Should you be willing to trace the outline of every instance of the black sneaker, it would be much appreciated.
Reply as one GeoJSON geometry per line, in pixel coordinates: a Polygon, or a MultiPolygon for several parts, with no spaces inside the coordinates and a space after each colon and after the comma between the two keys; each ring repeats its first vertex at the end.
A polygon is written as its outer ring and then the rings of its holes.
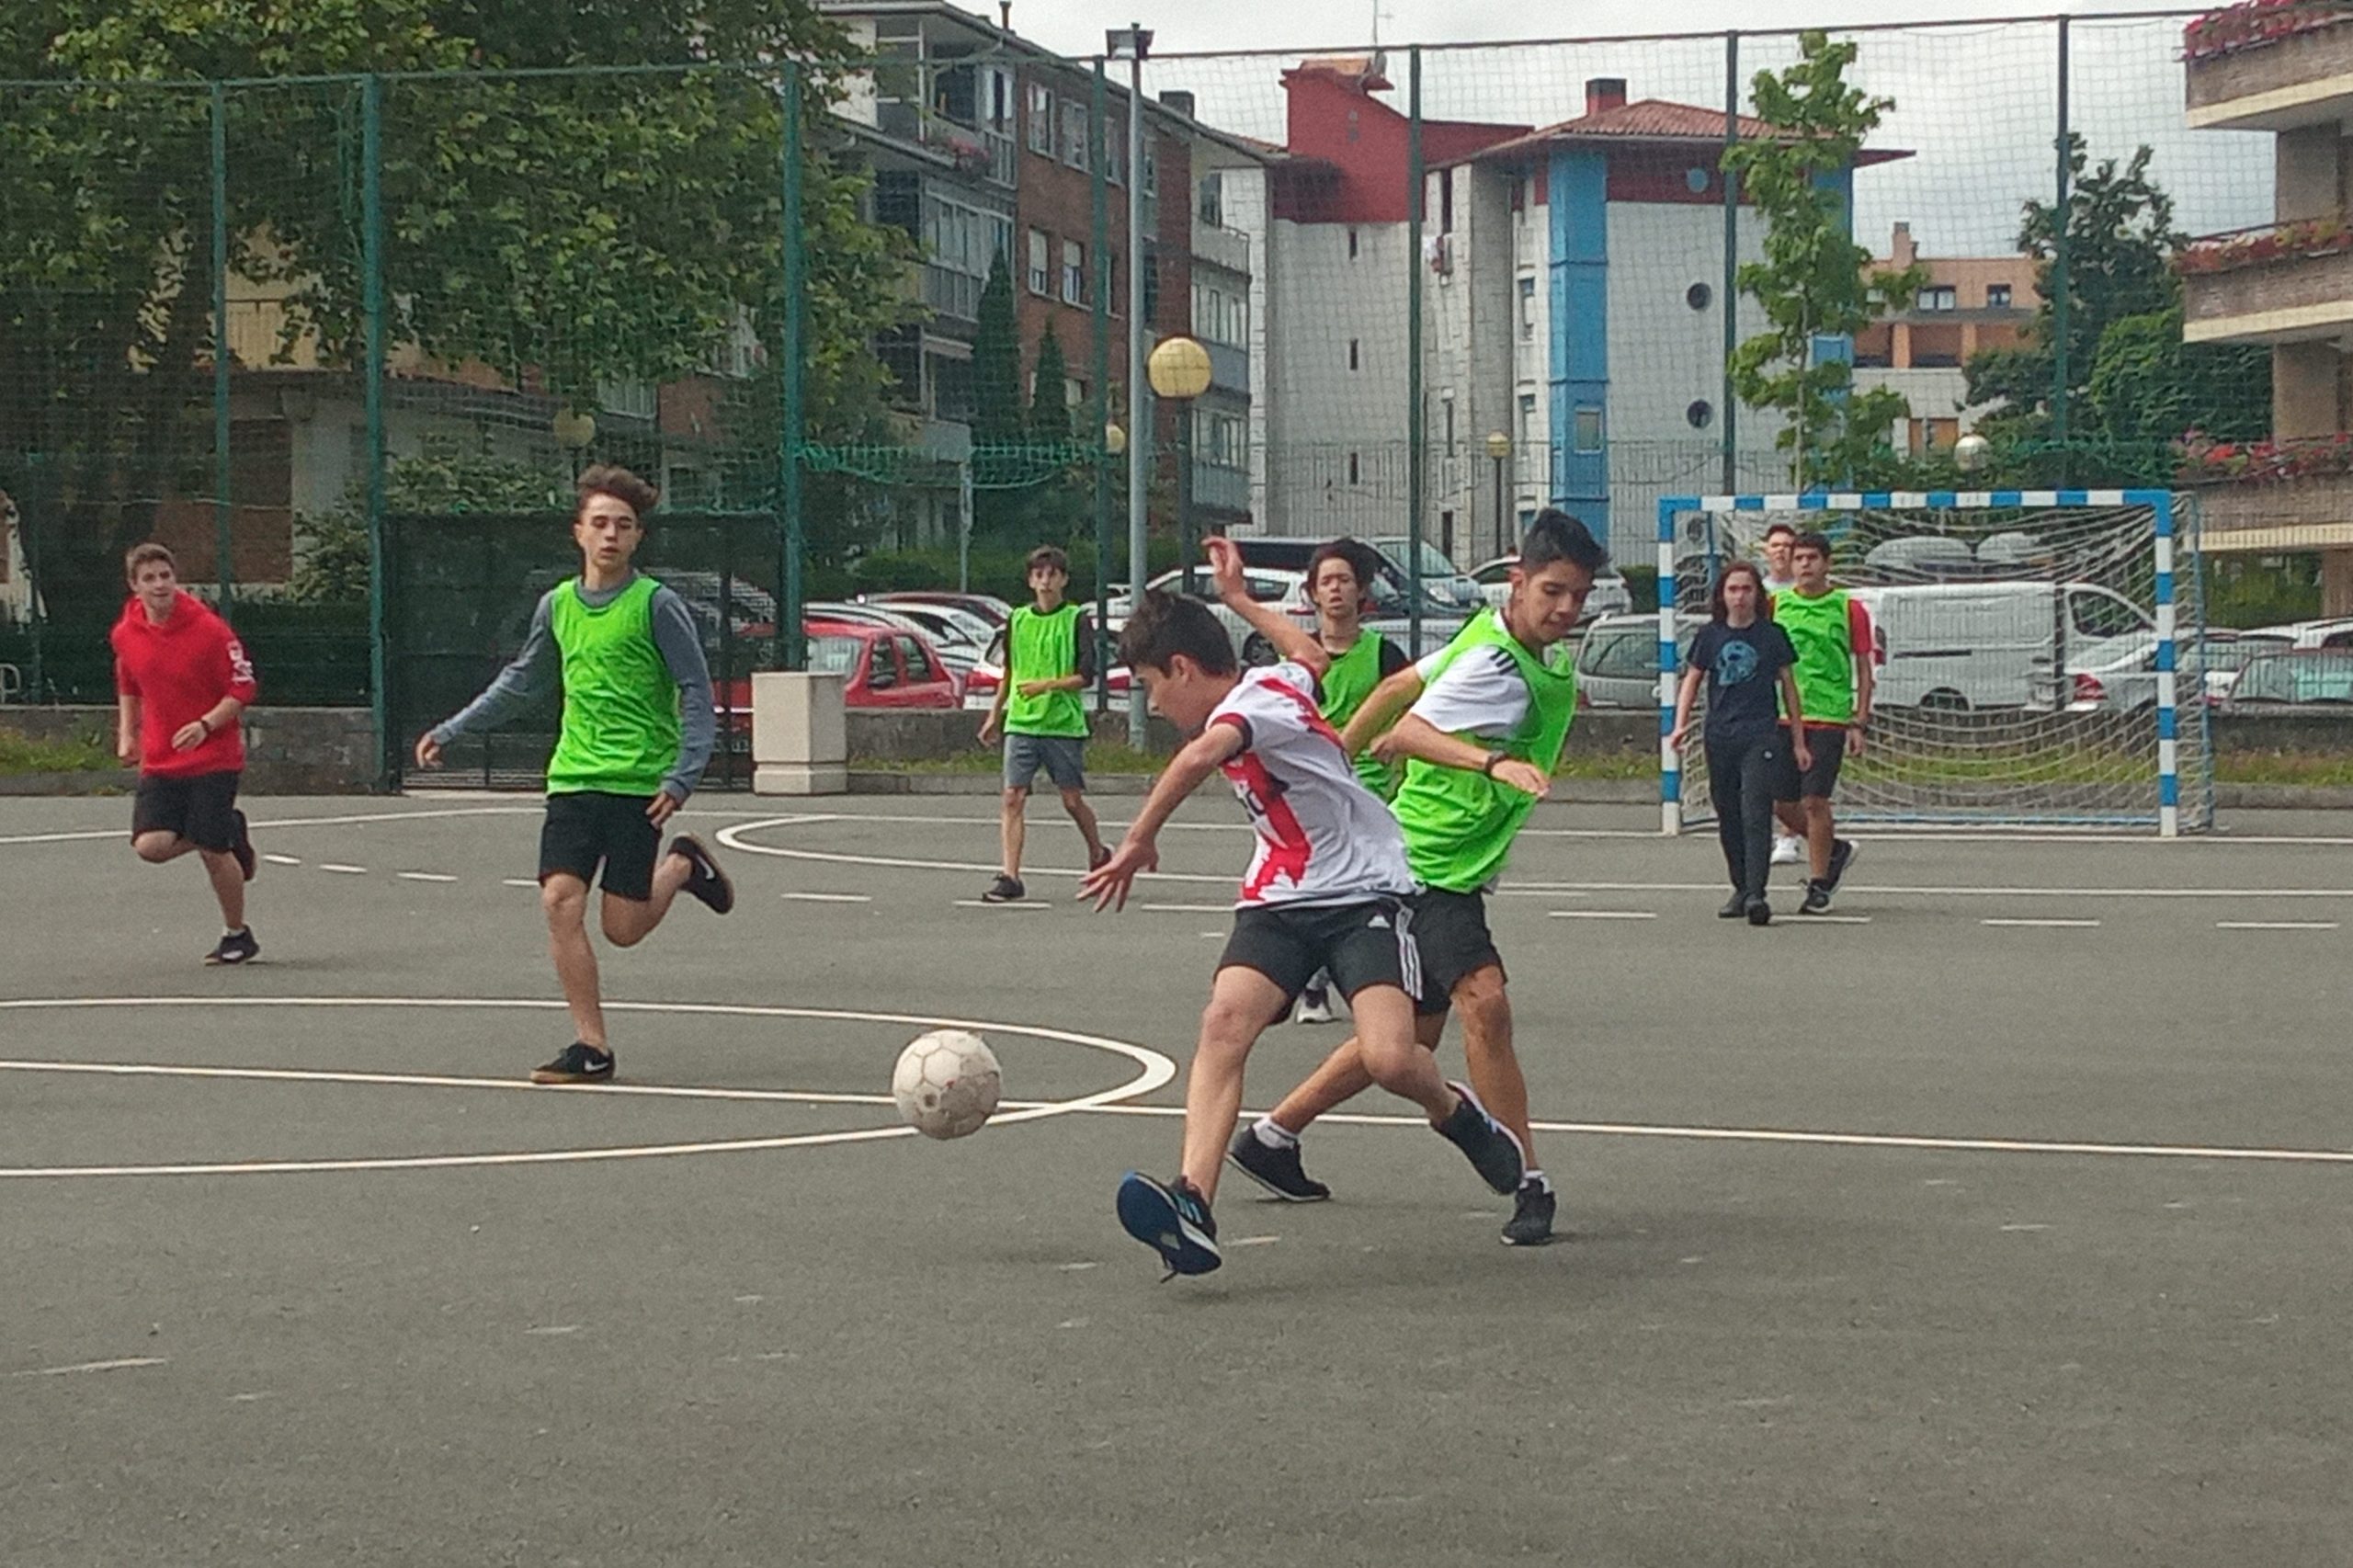
{"type": "Polygon", "coordinates": [[[1437,1131],[1465,1153],[1477,1172],[1492,1189],[1500,1194],[1513,1194],[1520,1184],[1525,1169],[1525,1154],[1514,1134],[1488,1113],[1469,1085],[1459,1082],[1449,1085],[1461,1096],[1461,1103],[1437,1131]]]}
{"type": "Polygon", "coordinates": [[[1207,1274],[1222,1266],[1222,1258],[1216,1243],[1216,1227],[1207,1203],[1191,1185],[1181,1177],[1170,1187],[1133,1171],[1124,1176],[1117,1195],[1117,1214],[1125,1232],[1159,1254],[1169,1276],[1207,1274]]]}
{"type": "Polygon", "coordinates": [[[1503,1244],[1517,1246],[1536,1246],[1549,1244],[1554,1238],[1556,1198],[1549,1187],[1538,1180],[1523,1180],[1517,1190],[1514,1215],[1501,1232],[1503,1244]]]}
{"type": "Polygon", "coordinates": [[[1293,1202],[1311,1202],[1327,1199],[1331,1193],[1327,1185],[1305,1176],[1299,1146],[1296,1142],[1278,1147],[1269,1146],[1247,1125],[1239,1131],[1226,1152],[1228,1163],[1278,1198],[1293,1202]]]}
{"type": "Polygon", "coordinates": [[[230,966],[244,963],[257,956],[259,950],[256,939],[248,926],[233,934],[225,934],[203,960],[207,966],[230,966]]]}
{"type": "Polygon", "coordinates": [[[1718,910],[1718,917],[1723,919],[1737,919],[1742,917],[1746,910],[1747,900],[1741,893],[1736,892],[1718,910]]]}
{"type": "Polygon", "coordinates": [[[1800,911],[1801,915],[1819,915],[1828,913],[1832,907],[1833,889],[1826,881],[1808,880],[1806,891],[1800,911]]]}
{"type": "Polygon", "coordinates": [[[575,1041],[547,1064],[533,1071],[530,1077],[532,1083],[541,1085],[593,1084],[610,1081],[616,1069],[614,1053],[575,1041]]]}
{"type": "Polygon", "coordinates": [[[257,868],[257,858],[251,840],[247,819],[243,810],[232,810],[237,833],[229,851],[239,866],[244,881],[249,882],[254,880],[257,868]]]}
{"type": "Polygon", "coordinates": [[[1748,923],[1754,926],[1766,926],[1771,925],[1772,912],[1769,903],[1762,896],[1746,901],[1744,913],[1748,923]]]}
{"type": "Polygon", "coordinates": [[[1000,874],[981,896],[981,902],[988,903],[1000,903],[1020,902],[1026,898],[1026,888],[1019,879],[1000,874]]]}
{"type": "Polygon", "coordinates": [[[1844,876],[1858,855],[1858,846],[1851,841],[1836,838],[1829,859],[1827,875],[1824,880],[1829,889],[1834,894],[1842,882],[1844,876]]]}
{"type": "Polygon", "coordinates": [[[732,881],[704,845],[693,835],[682,834],[673,839],[668,853],[687,859],[691,867],[689,877],[681,890],[704,903],[716,914],[724,915],[732,911],[736,900],[732,881]]]}

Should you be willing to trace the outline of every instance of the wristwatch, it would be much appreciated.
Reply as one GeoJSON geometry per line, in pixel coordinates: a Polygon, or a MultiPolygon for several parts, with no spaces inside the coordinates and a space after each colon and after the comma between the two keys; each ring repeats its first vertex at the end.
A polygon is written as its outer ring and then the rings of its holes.
{"type": "Polygon", "coordinates": [[[1500,763],[1509,758],[1509,752],[1499,748],[1489,751],[1481,770],[1483,776],[1492,778],[1495,768],[1500,763]]]}

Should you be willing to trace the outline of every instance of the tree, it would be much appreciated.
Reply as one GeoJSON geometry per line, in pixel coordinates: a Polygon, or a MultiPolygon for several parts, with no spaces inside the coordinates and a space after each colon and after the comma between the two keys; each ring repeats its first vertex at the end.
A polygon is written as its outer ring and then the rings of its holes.
{"type": "MultiPolygon", "coordinates": [[[[971,425],[974,447],[1003,449],[1017,446],[1026,438],[1020,348],[1012,279],[1006,257],[1001,251],[995,255],[979,301],[972,358],[973,411],[971,425]]],[[[1019,493],[990,487],[975,492],[975,533],[1002,539],[1021,531],[1025,521],[1019,493]]]]}
{"type": "Polygon", "coordinates": [[[1781,73],[1760,73],[1753,83],[1756,110],[1769,132],[1728,148],[1722,165],[1739,176],[1752,206],[1766,222],[1763,260],[1744,264],[1736,273],[1739,290],[1758,301],[1768,329],[1740,344],[1731,359],[1732,383],[1745,404],[1783,416],[1775,445],[1792,455],[1796,481],[1802,487],[1865,484],[1886,478],[1899,464],[1888,433],[1911,412],[1905,399],[1888,390],[1855,391],[1851,363],[1840,358],[1816,355],[1816,344],[1824,337],[1850,339],[1882,315],[1912,301],[1926,269],[1870,272],[1870,252],[1854,243],[1840,184],[1893,100],[1867,97],[1844,80],[1859,51],[1853,40],[1833,43],[1820,31],[1801,35],[1801,61],[1781,73]]]}
{"type": "Polygon", "coordinates": [[[2070,137],[2071,196],[2063,224],[2066,250],[2067,356],[2063,389],[2057,361],[2060,218],[2054,203],[2028,201],[2018,238],[2020,253],[2035,258],[2040,303],[2019,346],[1979,353],[1964,368],[1970,403],[2000,404],[1978,427],[2011,457],[2015,477],[2163,483],[2172,472],[2171,443],[2194,427],[2229,439],[2260,436],[2269,422],[2269,358],[2264,349],[2183,343],[2180,285],[2172,263],[2186,237],[2175,227],[2172,198],[2149,176],[2153,149],[2142,145],[2123,165],[2108,158],[2092,166],[2082,137],[2070,137]],[[2065,445],[2081,461],[2052,450],[2059,436],[2052,403],[2063,391],[2067,404],[2065,445]]]}
{"type": "MultiPolygon", "coordinates": [[[[1050,449],[1073,440],[1072,412],[1068,400],[1068,370],[1057,334],[1050,322],[1041,340],[1036,362],[1029,416],[1029,438],[1041,457],[1050,449]]],[[[1033,533],[1040,539],[1068,542],[1085,531],[1092,503],[1092,472],[1063,467],[1041,480],[1029,496],[1033,533]]]]}
{"type": "MultiPolygon", "coordinates": [[[[809,278],[805,367],[813,427],[863,427],[881,376],[870,346],[876,330],[904,317],[904,243],[858,217],[859,179],[826,158],[827,103],[839,89],[848,41],[810,0],[688,0],[652,9],[631,0],[584,0],[557,11],[435,0],[291,6],[267,0],[14,0],[0,10],[0,74],[99,85],[15,87],[1,122],[0,388],[0,456],[46,454],[67,545],[111,597],[113,547],[152,527],[158,498],[207,489],[211,295],[209,101],[193,79],[438,71],[384,83],[380,120],[388,340],[416,372],[482,385],[486,378],[587,408],[613,383],[673,381],[731,357],[741,335],[775,346],[782,307],[781,102],[774,74],[688,71],[519,77],[488,72],[598,63],[682,67],[705,60],[800,60],[808,65],[802,233],[809,278]]],[[[233,275],[286,301],[280,357],[313,351],[333,369],[359,366],[364,321],[359,211],[365,97],[357,78],[236,89],[228,94],[229,223],[233,275]]],[[[772,413],[780,366],[770,351],[752,380],[714,401],[704,438],[751,451],[773,491],[772,413]]],[[[72,569],[43,584],[52,609],[72,569]]]]}
{"type": "MultiPolygon", "coordinates": [[[[563,513],[570,510],[574,498],[569,485],[549,469],[515,460],[446,437],[428,437],[415,454],[393,460],[386,468],[387,513],[563,513]]],[[[371,579],[365,478],[354,484],[333,513],[301,519],[301,546],[289,585],[288,597],[301,603],[364,603],[371,579]]]]}

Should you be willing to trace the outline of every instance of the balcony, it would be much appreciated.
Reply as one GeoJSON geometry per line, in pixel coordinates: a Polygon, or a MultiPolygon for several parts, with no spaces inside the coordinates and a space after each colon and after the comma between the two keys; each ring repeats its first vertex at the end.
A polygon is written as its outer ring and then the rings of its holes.
{"type": "Polygon", "coordinates": [[[978,303],[985,279],[933,263],[923,265],[923,302],[939,317],[961,323],[976,323],[978,303]]]}
{"type": "Polygon", "coordinates": [[[2289,343],[2333,336],[2353,326],[2353,226],[2339,217],[2201,236],[2184,248],[2177,263],[2184,286],[2186,342],[2289,343]]]}
{"type": "Polygon", "coordinates": [[[2249,0],[2203,15],[2185,29],[2187,121],[2191,128],[2279,131],[2336,121],[2353,115],[2353,17],[2313,0],[2249,0]]]}
{"type": "Polygon", "coordinates": [[[1243,470],[1220,466],[1197,460],[1193,465],[1192,501],[1197,507],[1236,513],[1247,513],[1251,505],[1249,474],[1243,470]]]}
{"type": "Polygon", "coordinates": [[[1195,259],[1245,276],[1250,275],[1251,249],[1249,235],[1242,231],[1197,222],[1193,231],[1192,254],[1195,259]]]}
{"type": "Polygon", "coordinates": [[[1212,387],[1246,395],[1250,392],[1249,356],[1246,349],[1211,341],[1204,341],[1211,363],[1211,382],[1212,387]]]}

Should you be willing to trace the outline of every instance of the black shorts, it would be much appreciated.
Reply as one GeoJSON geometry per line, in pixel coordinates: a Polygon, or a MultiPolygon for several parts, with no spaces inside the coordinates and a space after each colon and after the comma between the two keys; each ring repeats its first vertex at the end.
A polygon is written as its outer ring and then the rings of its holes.
{"type": "Polygon", "coordinates": [[[1394,985],[1412,996],[1418,994],[1421,964],[1411,905],[1403,898],[1380,898],[1340,905],[1275,905],[1240,909],[1217,968],[1243,966],[1266,976],[1283,991],[1283,1001],[1274,1016],[1279,1019],[1319,971],[1329,971],[1333,983],[1346,998],[1373,985],[1394,985]]]}
{"type": "Polygon", "coordinates": [[[1483,892],[1426,889],[1414,899],[1414,929],[1421,952],[1423,985],[1419,992],[1417,1011],[1422,1017],[1443,1016],[1450,1010],[1452,991],[1464,978],[1492,965],[1501,973],[1503,964],[1487,925],[1483,892]]]}
{"type": "Polygon", "coordinates": [[[600,862],[603,869],[602,887],[607,893],[637,901],[649,899],[662,832],[646,814],[654,797],[585,791],[549,795],[540,843],[539,878],[542,884],[552,874],[569,874],[594,883],[600,862]]]}
{"type": "Polygon", "coordinates": [[[205,850],[227,854],[238,839],[235,802],[241,774],[233,770],[184,777],[142,774],[136,790],[132,830],[134,838],[153,832],[168,832],[205,850]]]}
{"type": "Polygon", "coordinates": [[[1843,727],[1807,726],[1805,733],[1813,764],[1800,774],[1788,725],[1778,728],[1782,755],[1777,767],[1775,800],[1787,803],[1804,798],[1830,799],[1840,776],[1847,731],[1843,727]]]}

